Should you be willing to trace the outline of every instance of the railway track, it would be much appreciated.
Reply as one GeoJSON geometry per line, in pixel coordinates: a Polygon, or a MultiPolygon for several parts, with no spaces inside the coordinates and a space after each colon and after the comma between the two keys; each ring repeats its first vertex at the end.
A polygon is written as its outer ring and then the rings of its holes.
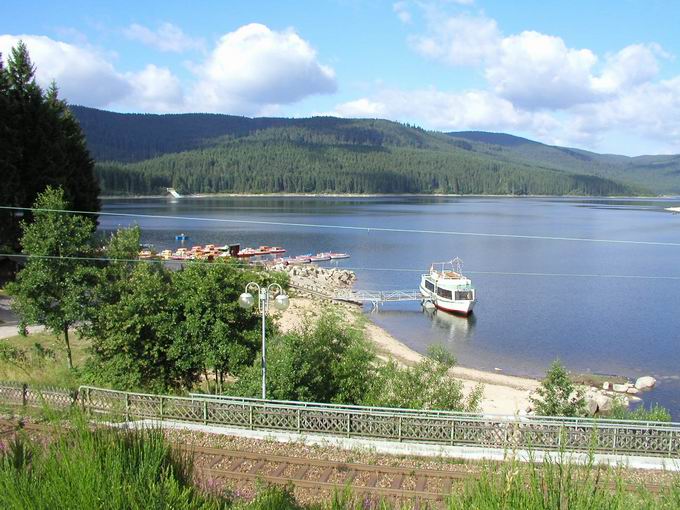
{"type": "MultiPolygon", "coordinates": [[[[289,485],[320,497],[327,496],[347,488],[353,496],[399,503],[410,503],[417,509],[441,507],[452,490],[467,480],[479,477],[479,470],[466,465],[449,465],[447,469],[431,469],[345,462],[290,456],[273,455],[233,449],[204,447],[183,443],[172,443],[174,447],[192,456],[196,473],[199,477],[252,484],[260,480],[272,484],[289,485]]],[[[15,421],[0,419],[0,440],[8,438],[18,430],[23,430],[51,434],[65,429],[50,425],[30,423],[19,423],[15,421]]],[[[641,486],[654,493],[661,492],[663,485],[645,480],[641,483],[625,482],[625,487],[631,491],[639,490],[641,486]]],[[[614,483],[602,482],[602,489],[615,488],[614,483]]]]}
{"type": "Polygon", "coordinates": [[[414,502],[416,508],[434,506],[442,502],[451,491],[452,485],[477,475],[461,465],[449,470],[440,470],[341,462],[297,457],[272,455],[232,450],[176,445],[181,449],[193,454],[196,470],[203,476],[239,481],[263,481],[274,484],[291,485],[298,488],[329,494],[348,488],[354,496],[370,496],[380,499],[414,502]]]}

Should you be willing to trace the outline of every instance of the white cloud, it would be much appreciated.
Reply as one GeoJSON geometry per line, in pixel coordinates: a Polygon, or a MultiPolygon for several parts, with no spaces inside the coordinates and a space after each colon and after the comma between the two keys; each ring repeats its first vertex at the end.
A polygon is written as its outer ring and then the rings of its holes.
{"type": "Polygon", "coordinates": [[[203,40],[198,38],[193,38],[184,33],[178,26],[165,22],[159,25],[156,30],[137,24],[132,24],[123,30],[124,35],[129,39],[138,41],[164,52],[170,52],[181,53],[190,50],[203,48],[204,44],[203,40]]]}
{"type": "Polygon", "coordinates": [[[509,101],[486,91],[472,90],[457,93],[445,92],[432,88],[407,91],[391,89],[383,90],[368,98],[363,98],[338,105],[331,114],[346,117],[380,117],[417,123],[431,128],[445,131],[465,129],[512,130],[531,130],[535,132],[544,133],[557,127],[558,122],[548,114],[540,112],[536,113],[523,111],[517,108],[509,101]]]}
{"type": "Polygon", "coordinates": [[[428,20],[428,29],[426,34],[410,36],[409,42],[416,51],[429,58],[443,61],[453,65],[477,65],[492,57],[497,52],[501,39],[501,35],[495,20],[482,15],[471,15],[463,13],[448,17],[442,15],[438,11],[430,9],[427,16],[428,20]]]}
{"type": "Polygon", "coordinates": [[[529,108],[559,108],[590,101],[595,99],[595,92],[591,85],[591,72],[598,59],[594,53],[587,49],[569,49],[561,38],[526,30],[518,35],[502,38],[497,54],[486,64],[485,75],[492,89],[499,95],[522,107],[529,108]]]}
{"type": "Polygon", "coordinates": [[[0,35],[0,50],[5,60],[14,46],[22,39],[26,45],[32,60],[36,67],[36,81],[45,88],[54,80],[60,89],[60,95],[73,103],[103,107],[127,96],[131,91],[131,87],[126,78],[116,71],[112,64],[96,50],[53,40],[45,36],[31,35],[0,35]]]}
{"type": "Polygon", "coordinates": [[[133,90],[125,102],[142,111],[159,113],[166,112],[174,112],[184,110],[184,100],[182,87],[178,78],[168,69],[149,64],[141,72],[129,73],[126,76],[133,90]]]}
{"type": "Polygon", "coordinates": [[[626,47],[615,54],[608,57],[606,65],[600,76],[593,79],[593,88],[603,92],[610,93],[644,83],[652,79],[658,74],[659,68],[657,56],[669,57],[658,44],[634,44],[626,47]]]}
{"type": "Polygon", "coordinates": [[[333,93],[337,86],[333,69],[318,62],[315,50],[293,30],[278,32],[260,24],[249,24],[222,36],[215,48],[204,63],[196,67],[198,81],[191,95],[190,104],[203,111],[211,111],[253,114],[270,105],[291,103],[313,94],[333,93]]]}
{"type": "Polygon", "coordinates": [[[412,16],[410,11],[408,7],[408,3],[405,1],[399,1],[393,4],[393,10],[397,16],[402,22],[407,24],[412,22],[412,16]]]}

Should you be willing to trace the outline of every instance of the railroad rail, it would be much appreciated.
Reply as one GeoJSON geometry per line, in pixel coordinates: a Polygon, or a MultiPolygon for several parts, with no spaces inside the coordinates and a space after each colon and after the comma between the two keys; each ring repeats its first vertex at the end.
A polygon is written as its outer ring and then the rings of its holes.
{"type": "MultiPolygon", "coordinates": [[[[424,468],[401,465],[386,465],[349,462],[247,451],[237,449],[208,447],[179,442],[175,439],[172,446],[192,456],[195,472],[200,477],[238,483],[242,487],[244,483],[254,484],[259,481],[303,489],[321,498],[348,489],[353,497],[412,504],[414,509],[423,508],[442,507],[453,491],[467,480],[477,478],[482,470],[487,468],[484,464],[448,464],[443,468],[424,468]]],[[[60,426],[0,419],[0,439],[19,430],[31,431],[51,435],[69,430],[60,426]]],[[[650,492],[659,493],[664,485],[646,479],[637,482],[623,481],[627,491],[636,492],[642,486],[650,492]]],[[[605,477],[597,483],[603,489],[616,489],[618,483],[605,477]]]]}
{"type": "Polygon", "coordinates": [[[263,431],[276,431],[389,441],[492,448],[503,450],[568,451],[663,457],[680,462],[680,423],[648,422],[601,419],[495,415],[438,411],[337,405],[318,403],[289,402],[205,395],[184,397],[127,392],[84,386],[77,390],[51,388],[44,390],[15,383],[0,383],[0,402],[18,405],[66,408],[77,405],[89,413],[123,421],[143,419],[175,421],[263,431]]]}

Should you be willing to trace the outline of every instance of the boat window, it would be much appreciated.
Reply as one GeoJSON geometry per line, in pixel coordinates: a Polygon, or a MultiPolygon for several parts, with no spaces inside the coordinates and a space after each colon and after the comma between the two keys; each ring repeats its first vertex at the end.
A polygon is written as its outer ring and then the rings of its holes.
{"type": "Polygon", "coordinates": [[[456,291],[455,296],[456,294],[456,300],[466,300],[470,301],[473,300],[473,291],[469,290],[465,291],[456,291]]]}
{"type": "Polygon", "coordinates": [[[434,292],[435,288],[434,283],[428,280],[425,280],[425,285],[426,289],[432,292],[434,292]]]}
{"type": "Polygon", "coordinates": [[[451,291],[446,289],[438,288],[437,291],[437,295],[443,298],[448,299],[452,299],[452,293],[451,291]]]}

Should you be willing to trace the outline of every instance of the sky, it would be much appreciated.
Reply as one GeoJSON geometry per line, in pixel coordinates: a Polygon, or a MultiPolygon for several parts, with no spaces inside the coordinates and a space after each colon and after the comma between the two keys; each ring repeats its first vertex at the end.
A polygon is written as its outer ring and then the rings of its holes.
{"type": "Polygon", "coordinates": [[[55,79],[63,97],[71,103],[122,112],[172,113],[207,112],[252,116],[305,117],[315,115],[384,118],[440,131],[479,130],[510,133],[547,143],[627,155],[680,153],[680,29],[680,2],[673,0],[511,0],[422,0],[154,1],[27,1],[4,4],[0,18],[0,49],[4,61],[17,40],[24,40],[36,66],[38,83],[45,86],[55,79]]]}

